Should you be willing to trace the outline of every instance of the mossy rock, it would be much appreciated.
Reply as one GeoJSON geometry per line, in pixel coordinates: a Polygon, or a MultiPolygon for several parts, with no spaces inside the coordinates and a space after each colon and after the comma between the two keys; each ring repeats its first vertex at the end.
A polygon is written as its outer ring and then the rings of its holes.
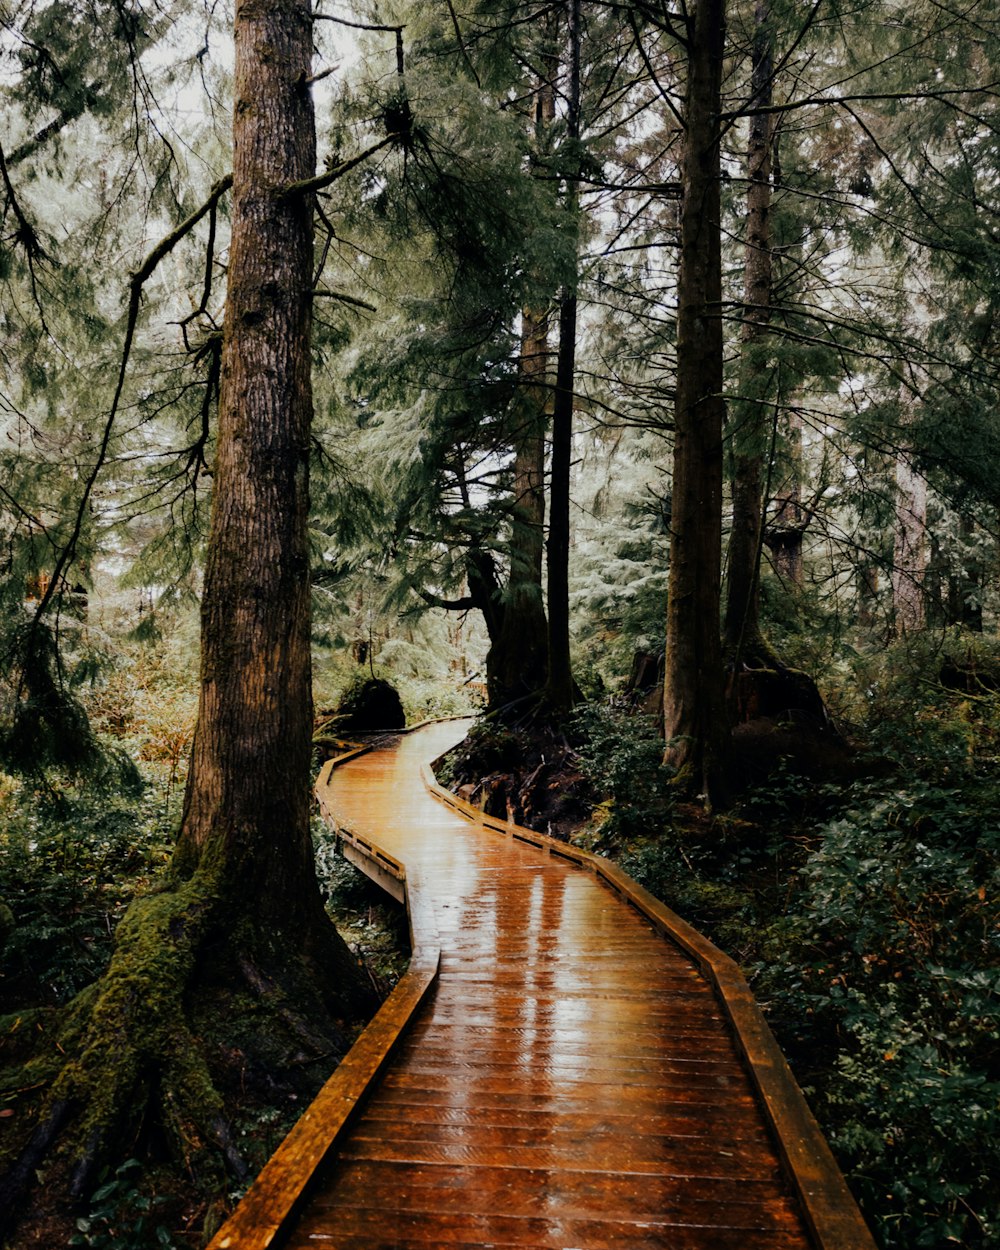
{"type": "Polygon", "coordinates": [[[376,678],[370,678],[354,685],[345,693],[338,710],[337,729],[338,733],[369,732],[381,730],[399,730],[405,727],[406,719],[399,694],[389,682],[376,678]]]}

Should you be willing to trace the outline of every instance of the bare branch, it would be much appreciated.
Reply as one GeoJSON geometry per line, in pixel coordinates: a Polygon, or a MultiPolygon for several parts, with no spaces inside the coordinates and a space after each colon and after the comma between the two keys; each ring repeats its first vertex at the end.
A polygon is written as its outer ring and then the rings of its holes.
{"type": "Polygon", "coordinates": [[[378,311],[375,306],[361,299],[342,292],[327,290],[314,290],[313,293],[314,298],[329,298],[375,313],[378,311]]]}
{"type": "Polygon", "coordinates": [[[401,134],[393,133],[365,149],[360,153],[323,174],[291,184],[282,193],[285,198],[314,192],[331,185],[379,151],[404,138],[401,134]]]}

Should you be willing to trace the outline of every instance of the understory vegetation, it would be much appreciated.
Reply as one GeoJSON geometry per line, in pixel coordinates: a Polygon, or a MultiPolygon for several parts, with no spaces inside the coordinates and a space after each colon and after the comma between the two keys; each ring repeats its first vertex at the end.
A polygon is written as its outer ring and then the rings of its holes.
{"type": "Polygon", "coordinates": [[[585,712],[580,757],[592,784],[607,800],[578,840],[613,857],[639,881],[741,963],[883,1247],[995,1246],[1000,1229],[994,1162],[1000,1151],[1000,754],[1000,650],[982,640],[932,650],[925,646],[854,657],[849,671],[827,687],[855,747],[848,777],[809,776],[795,759],[776,757],[773,775],[749,788],[731,811],[714,819],[672,795],[668,776],[657,767],[656,728],[621,708],[585,712]],[[939,678],[962,671],[967,689],[949,689],[939,678]]]}
{"type": "MultiPolygon", "coordinates": [[[[55,1026],[71,1003],[106,971],[130,902],[156,892],[175,845],[193,726],[193,679],[190,666],[179,669],[147,646],[124,647],[115,660],[96,667],[81,700],[103,750],[128,752],[138,769],[130,789],[60,775],[51,768],[35,778],[0,775],[0,1171],[15,1158],[33,1121],[52,1064],[37,1049],[38,1036],[59,1037],[55,1026]]],[[[41,1167],[31,1210],[14,1245],[48,1250],[61,1245],[106,1250],[200,1247],[205,1244],[328,1075],[332,1061],[300,1052],[291,1062],[276,1043],[274,1053],[252,1053],[256,1040],[239,998],[223,988],[222,995],[204,1003],[198,1018],[216,1081],[222,1091],[233,1145],[247,1164],[247,1178],[239,1184],[190,1146],[188,1166],[179,1170],[165,1144],[163,1124],[142,1123],[123,1147],[132,1155],[103,1168],[76,1205],[57,1200],[65,1164],[58,1157],[41,1167]]],[[[329,915],[345,937],[377,999],[386,997],[407,965],[408,937],[404,911],[336,854],[331,832],[317,819],[313,829],[317,873],[329,915]]],[[[345,1021],[350,1042],[366,1020],[345,1021]]]]}

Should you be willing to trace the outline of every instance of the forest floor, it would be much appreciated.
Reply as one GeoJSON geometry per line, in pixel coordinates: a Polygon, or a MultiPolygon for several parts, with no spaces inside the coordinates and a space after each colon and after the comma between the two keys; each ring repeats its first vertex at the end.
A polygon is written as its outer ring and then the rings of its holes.
{"type": "MultiPolygon", "coordinates": [[[[81,820],[87,801],[63,798],[76,808],[77,823],[53,832],[54,818],[33,821],[32,854],[13,865],[10,842],[0,849],[2,891],[19,923],[6,933],[4,972],[0,977],[1,1066],[9,1071],[23,1061],[16,1038],[29,1018],[40,1028],[74,992],[98,975],[111,954],[114,929],[132,896],[148,888],[152,871],[166,859],[166,850],[152,842],[127,845],[129,831],[122,805],[109,801],[110,820],[95,810],[81,820]]],[[[171,1163],[157,1125],[145,1124],[115,1167],[105,1170],[83,1206],[69,1206],[67,1166],[56,1156],[37,1176],[24,1216],[4,1250],[55,1250],[62,1247],[89,1247],[95,1250],[200,1250],[247,1186],[171,1163]]],[[[236,1002],[221,1017],[216,1037],[200,1039],[214,1052],[213,1065],[234,1143],[254,1174],[273,1152],[329,1074],[330,1060],[301,1065],[290,1080],[287,1064],[241,1053],[241,1023],[236,1002]]],[[[406,912],[339,856],[327,831],[317,823],[315,834],[318,867],[329,914],[381,999],[385,997],[405,970],[409,958],[406,912]]],[[[24,1145],[18,1122],[32,1115],[31,1093],[14,1085],[0,1095],[0,1172],[24,1145]]],[[[362,1031],[368,1019],[345,1021],[349,1041],[362,1031]]]]}
{"type": "MultiPolygon", "coordinates": [[[[999,1243],[1000,1209],[988,1166],[1000,1147],[1000,982],[995,973],[1000,916],[1000,695],[930,684],[923,667],[912,682],[905,672],[865,680],[864,722],[854,721],[850,768],[841,761],[824,776],[792,751],[794,731],[758,738],[744,790],[732,810],[711,816],[674,795],[654,721],[617,706],[589,705],[562,732],[537,734],[483,724],[438,767],[439,779],[488,810],[608,856],[741,963],[884,1250],[949,1244],[979,1250],[999,1243]]],[[[67,787],[45,793],[0,776],[0,939],[4,946],[0,1009],[10,1022],[65,1002],[100,975],[109,957],[115,928],[133,895],[146,889],[169,857],[182,783],[183,739],[166,714],[158,744],[137,750],[148,781],[140,796],[67,787]]],[[[47,1171],[34,1191],[34,1216],[5,1250],[57,1250],[64,1245],[102,1250],[198,1250],[241,1194],[232,1184],[168,1167],[152,1133],[71,1213],[60,1204],[58,1164],[47,1171]]],[[[404,914],[340,858],[327,831],[316,823],[317,865],[331,913],[380,991],[388,990],[406,964],[404,914]]],[[[262,1083],[228,1083],[227,1108],[241,1152],[259,1168],[326,1075],[316,1068],[292,1096],[262,1083]]],[[[10,1090],[0,1094],[0,1142],[16,1137],[22,1101],[10,1090]]]]}

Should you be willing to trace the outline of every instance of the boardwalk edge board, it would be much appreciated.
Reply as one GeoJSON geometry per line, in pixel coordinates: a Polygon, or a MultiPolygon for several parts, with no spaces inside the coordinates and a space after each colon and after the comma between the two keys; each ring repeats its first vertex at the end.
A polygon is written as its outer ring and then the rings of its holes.
{"type": "Polygon", "coordinates": [[[804,1218],[817,1250],[875,1250],[875,1243],[835,1159],[737,963],[608,859],[490,815],[438,784],[431,763],[422,766],[423,783],[432,796],[476,824],[534,846],[590,871],[692,957],[715,990],[733,1030],[789,1177],[800,1202],[804,1218]]]}
{"type": "MultiPolygon", "coordinates": [[[[280,1245],[318,1168],[330,1157],[438,976],[440,952],[434,911],[417,875],[371,840],[341,828],[322,800],[332,770],[372,748],[361,744],[326,762],[315,787],[323,819],[333,828],[345,854],[383,888],[405,899],[410,923],[412,954],[408,971],[263,1169],[242,1201],[215,1236],[206,1250],[274,1250],[280,1245]]],[[[429,764],[421,766],[424,785],[432,796],[473,823],[570,861],[595,875],[693,959],[715,989],[733,1030],[817,1250],[875,1250],[875,1244],[834,1158],[737,964],[609,860],[485,813],[439,785],[429,764]]],[[[425,721],[394,733],[409,733],[435,722],[425,721]]]]}

